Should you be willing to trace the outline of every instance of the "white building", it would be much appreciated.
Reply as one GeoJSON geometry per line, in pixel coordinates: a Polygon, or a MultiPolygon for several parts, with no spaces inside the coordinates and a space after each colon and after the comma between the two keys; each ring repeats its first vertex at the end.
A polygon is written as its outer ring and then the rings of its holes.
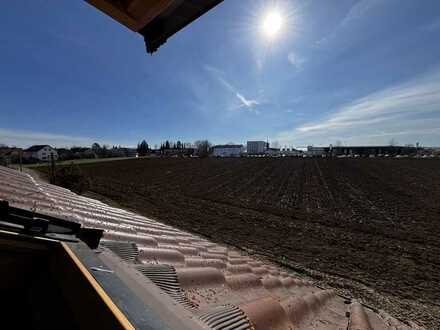
{"type": "Polygon", "coordinates": [[[250,154],[264,154],[268,147],[267,145],[268,143],[264,141],[248,141],[247,144],[247,153],[250,154]]]}
{"type": "Polygon", "coordinates": [[[243,145],[217,145],[213,147],[212,157],[240,157],[243,152],[243,145]]]}
{"type": "Polygon", "coordinates": [[[37,159],[41,161],[50,161],[51,159],[51,155],[53,155],[54,160],[58,160],[58,155],[57,150],[48,145],[34,145],[24,151],[24,157],[26,158],[30,158],[37,159]]]}

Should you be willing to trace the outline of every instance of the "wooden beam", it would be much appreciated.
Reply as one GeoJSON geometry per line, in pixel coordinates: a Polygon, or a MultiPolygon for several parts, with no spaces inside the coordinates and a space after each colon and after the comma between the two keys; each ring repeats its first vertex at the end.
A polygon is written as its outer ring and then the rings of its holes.
{"type": "Polygon", "coordinates": [[[135,330],[135,328],[123,313],[108,295],[67,244],[62,241],[55,251],[50,264],[50,268],[53,273],[58,285],[62,292],[80,328],[95,329],[122,330],[135,330]]]}
{"type": "Polygon", "coordinates": [[[176,2],[176,0],[151,0],[147,1],[143,0],[133,0],[130,4],[127,9],[129,14],[134,17],[137,21],[137,31],[144,27],[156,17],[158,16],[176,2]]]}
{"type": "Polygon", "coordinates": [[[136,32],[139,30],[139,24],[135,18],[130,16],[129,14],[122,9],[112,4],[106,0],[85,0],[89,3],[101,11],[127,27],[132,30],[136,32]]]}

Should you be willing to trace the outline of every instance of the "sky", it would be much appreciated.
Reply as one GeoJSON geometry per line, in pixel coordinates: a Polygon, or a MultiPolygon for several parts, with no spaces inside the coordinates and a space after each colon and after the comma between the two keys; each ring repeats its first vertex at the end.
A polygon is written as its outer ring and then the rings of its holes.
{"type": "Polygon", "coordinates": [[[281,146],[326,146],[337,141],[345,145],[369,145],[388,144],[392,140],[402,145],[420,143],[426,146],[440,146],[440,0],[340,0],[334,1],[312,0],[227,0],[175,35],[152,56],[146,53],[142,36],[132,32],[83,1],[57,0],[23,0],[7,2],[0,12],[0,143],[19,146],[50,144],[54,146],[90,145],[94,142],[116,145],[133,146],[143,139],[153,145],[167,139],[188,142],[206,138],[213,143],[244,143],[248,140],[269,140],[281,146]],[[279,30],[270,36],[266,29],[267,17],[278,15],[279,30]]]}

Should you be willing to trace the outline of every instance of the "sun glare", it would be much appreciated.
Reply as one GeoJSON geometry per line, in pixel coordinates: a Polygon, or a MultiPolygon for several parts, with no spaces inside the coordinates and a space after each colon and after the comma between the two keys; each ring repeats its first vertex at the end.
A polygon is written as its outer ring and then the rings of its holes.
{"type": "Polygon", "coordinates": [[[267,37],[272,39],[278,35],[283,25],[283,19],[279,12],[275,11],[272,11],[267,14],[263,20],[262,29],[263,32],[267,37]]]}

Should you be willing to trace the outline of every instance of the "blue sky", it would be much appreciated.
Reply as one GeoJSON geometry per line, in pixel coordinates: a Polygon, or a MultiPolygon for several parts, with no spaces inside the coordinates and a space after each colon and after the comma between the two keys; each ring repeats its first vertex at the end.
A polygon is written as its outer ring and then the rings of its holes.
{"type": "Polygon", "coordinates": [[[47,143],[57,146],[88,145],[95,141],[110,144],[133,145],[144,138],[153,145],[165,139],[188,141],[205,138],[215,143],[243,143],[249,139],[276,140],[282,146],[328,145],[340,139],[345,145],[364,144],[387,144],[392,138],[401,144],[420,142],[424,145],[440,145],[440,2],[436,0],[334,0],[295,0],[289,1],[227,0],[173,37],[152,56],[145,53],[142,37],[128,30],[83,1],[51,0],[24,0],[9,2],[0,13],[0,143],[24,146],[36,143],[47,143]],[[275,10],[281,13],[283,23],[279,34],[270,40],[260,30],[267,13],[275,10]]]}

